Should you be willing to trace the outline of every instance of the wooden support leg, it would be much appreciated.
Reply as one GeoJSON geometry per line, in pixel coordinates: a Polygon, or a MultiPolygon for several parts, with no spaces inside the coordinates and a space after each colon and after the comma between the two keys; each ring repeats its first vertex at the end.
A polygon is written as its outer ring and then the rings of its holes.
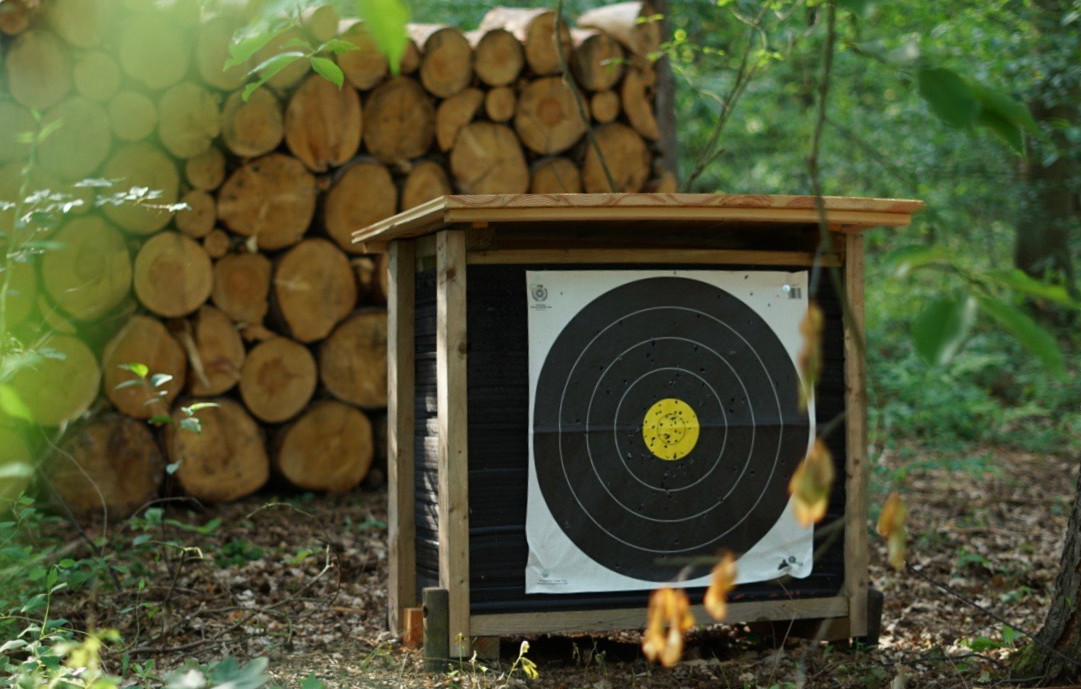
{"type": "Polygon", "coordinates": [[[473,637],[473,650],[479,659],[490,662],[494,662],[500,660],[500,637],[494,636],[473,637]]]}
{"type": "Polygon", "coordinates": [[[449,661],[449,643],[448,590],[440,588],[425,588],[422,593],[423,603],[424,671],[440,671],[445,670],[449,661]]]}

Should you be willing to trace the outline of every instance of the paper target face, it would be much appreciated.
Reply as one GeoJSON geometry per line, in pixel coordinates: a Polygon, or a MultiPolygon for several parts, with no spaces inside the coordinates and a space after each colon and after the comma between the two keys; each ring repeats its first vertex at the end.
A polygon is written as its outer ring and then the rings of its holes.
{"type": "Polygon", "coordinates": [[[790,475],[807,450],[813,416],[798,409],[798,378],[792,350],[798,343],[798,322],[806,308],[806,273],[695,271],[549,271],[529,273],[531,388],[531,462],[527,536],[531,547],[526,590],[553,592],[619,590],[674,579],[684,564],[670,561],[713,556],[723,549],[744,553],[758,548],[769,578],[778,577],[777,562],[797,562],[809,572],[810,532],[785,522],[790,475]]]}

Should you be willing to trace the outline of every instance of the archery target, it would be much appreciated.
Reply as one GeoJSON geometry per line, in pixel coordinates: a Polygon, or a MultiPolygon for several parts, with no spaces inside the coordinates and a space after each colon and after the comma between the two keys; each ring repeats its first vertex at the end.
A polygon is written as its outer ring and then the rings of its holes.
{"type": "Polygon", "coordinates": [[[684,568],[696,559],[703,563],[724,549],[739,553],[740,583],[811,573],[812,532],[797,525],[790,512],[787,483],[813,437],[814,407],[799,411],[796,354],[802,342],[797,328],[807,308],[807,273],[770,271],[527,271],[530,375],[530,466],[526,524],[529,555],[526,571],[526,593],[567,593],[643,589],[681,577],[685,586],[705,585],[709,565],[684,568]]]}

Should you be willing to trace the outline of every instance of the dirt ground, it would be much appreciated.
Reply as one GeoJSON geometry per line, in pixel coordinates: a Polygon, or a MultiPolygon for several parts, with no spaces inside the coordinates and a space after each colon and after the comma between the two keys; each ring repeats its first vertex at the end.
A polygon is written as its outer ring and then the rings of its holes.
{"type": "MultiPolygon", "coordinates": [[[[1039,628],[1051,593],[1077,472],[1076,460],[986,449],[963,456],[929,456],[911,451],[882,453],[878,459],[873,505],[881,504],[888,480],[900,487],[911,511],[909,569],[901,574],[885,568],[882,539],[872,537],[872,584],[886,595],[879,648],[864,650],[790,640],[776,648],[742,629],[714,626],[691,634],[684,662],[670,670],[652,667],[641,658],[638,633],[599,637],[533,638],[527,657],[536,663],[540,678],[527,680],[521,664],[512,667],[522,639],[504,639],[502,663],[467,662],[430,675],[420,671],[420,652],[402,649],[385,631],[385,493],[377,488],[329,497],[263,495],[227,506],[199,510],[173,505],[163,526],[141,527],[164,547],[150,550],[138,561],[148,585],[137,594],[92,591],[57,602],[65,616],[88,626],[119,626],[133,661],[155,660],[159,669],[231,655],[241,659],[268,654],[274,686],[295,687],[314,674],[328,687],[491,687],[527,685],[557,689],[728,687],[963,687],[1006,684],[1008,653],[1039,628]]],[[[119,538],[133,538],[127,525],[113,528],[119,538]]]]}

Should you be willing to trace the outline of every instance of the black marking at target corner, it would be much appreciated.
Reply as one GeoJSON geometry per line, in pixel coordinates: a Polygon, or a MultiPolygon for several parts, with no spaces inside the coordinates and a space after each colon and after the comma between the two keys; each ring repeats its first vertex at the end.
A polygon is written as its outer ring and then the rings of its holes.
{"type": "Polygon", "coordinates": [[[590,303],[570,320],[552,345],[537,379],[532,439],[536,472],[544,499],[557,524],[577,547],[602,566],[630,577],[652,581],[670,580],[683,566],[658,564],[658,560],[712,555],[723,548],[742,553],[759,541],[776,521],[787,503],[787,481],[806,448],[810,420],[798,410],[797,374],[787,351],[765,320],[737,297],[702,281],[678,277],[658,277],[634,281],[610,290],[590,303]],[[646,447],[641,427],[644,414],[657,401],[670,396],[688,403],[700,420],[700,437],[691,452],[677,462],[661,461],[646,447]]]}

